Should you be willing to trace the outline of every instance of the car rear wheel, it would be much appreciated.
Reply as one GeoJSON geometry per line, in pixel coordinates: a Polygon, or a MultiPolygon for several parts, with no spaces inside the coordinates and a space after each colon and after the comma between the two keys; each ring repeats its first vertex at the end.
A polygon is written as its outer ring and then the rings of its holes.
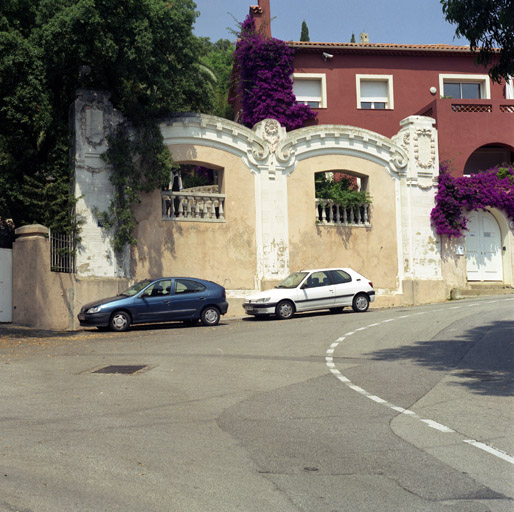
{"type": "Polygon", "coordinates": [[[201,318],[202,323],[206,326],[214,326],[218,324],[220,320],[220,312],[217,308],[213,306],[209,306],[202,311],[201,318]]]}
{"type": "Polygon", "coordinates": [[[353,300],[352,307],[355,312],[364,312],[368,310],[369,306],[369,299],[367,295],[363,294],[359,294],[355,296],[353,300]]]}
{"type": "Polygon", "coordinates": [[[122,311],[116,311],[111,317],[110,323],[110,327],[112,331],[121,332],[127,331],[129,329],[131,322],[131,318],[126,312],[122,311]]]}
{"type": "Polygon", "coordinates": [[[283,300],[277,304],[276,309],[276,315],[280,320],[290,319],[294,314],[295,310],[294,306],[292,302],[287,300],[283,300]]]}

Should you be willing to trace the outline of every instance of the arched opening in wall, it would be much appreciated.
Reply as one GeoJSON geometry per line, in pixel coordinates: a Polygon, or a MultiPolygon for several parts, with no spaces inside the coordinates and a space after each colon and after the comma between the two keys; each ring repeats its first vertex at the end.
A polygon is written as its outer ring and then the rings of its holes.
{"type": "Polygon", "coordinates": [[[488,144],[477,149],[471,154],[466,163],[464,169],[464,175],[468,176],[482,172],[498,165],[504,164],[511,165],[514,161],[514,149],[508,145],[500,144],[488,144]]]}
{"type": "Polygon", "coordinates": [[[491,211],[479,210],[470,212],[469,211],[467,231],[465,236],[466,248],[466,269],[468,281],[503,281],[503,268],[502,253],[506,248],[503,244],[503,238],[500,226],[497,220],[491,211]]]}
{"type": "Polygon", "coordinates": [[[199,221],[212,222],[224,222],[225,195],[223,193],[223,170],[202,165],[184,163],[179,165],[172,173],[169,185],[163,188],[161,193],[163,208],[163,220],[199,221]]]}
{"type": "Polygon", "coordinates": [[[336,170],[316,172],[314,176],[315,183],[316,221],[321,224],[332,225],[359,226],[370,226],[371,222],[370,208],[371,198],[368,192],[368,177],[348,170],[336,170]]]}

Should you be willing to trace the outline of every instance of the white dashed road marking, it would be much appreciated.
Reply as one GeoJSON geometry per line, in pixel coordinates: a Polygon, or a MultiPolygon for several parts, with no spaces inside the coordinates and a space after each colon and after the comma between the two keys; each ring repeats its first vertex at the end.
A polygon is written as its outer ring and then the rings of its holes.
{"type": "MultiPolygon", "coordinates": [[[[456,431],[431,419],[424,419],[420,417],[414,412],[395,405],[369,392],[353,383],[337,369],[333,359],[333,354],[340,343],[350,336],[367,329],[391,322],[397,319],[403,319],[419,315],[425,314],[425,312],[420,312],[409,315],[403,315],[396,318],[387,319],[377,323],[373,323],[363,327],[358,328],[345,334],[332,343],[326,353],[325,361],[330,372],[340,381],[353,390],[375,402],[385,406],[401,414],[407,415],[412,418],[417,419],[426,425],[443,433],[454,433],[456,431]]],[[[467,440],[462,441],[470,445],[487,452],[509,463],[514,465],[514,458],[506,453],[475,440],[467,440]]],[[[448,308],[453,310],[460,309],[464,307],[474,307],[479,305],[479,302],[465,305],[455,306],[448,308]]],[[[499,301],[496,300],[481,302],[481,304],[491,304],[499,301]]],[[[430,312],[444,311],[446,308],[439,308],[430,312]]],[[[502,299],[504,300],[514,300],[514,298],[502,299]]]]}
{"type": "Polygon", "coordinates": [[[422,419],[420,420],[429,426],[442,432],[448,433],[452,433],[456,431],[439,423],[432,420],[426,419],[422,419]]]}
{"type": "Polygon", "coordinates": [[[491,447],[483,443],[473,440],[465,440],[464,442],[469,444],[496,456],[514,465],[514,458],[502,451],[491,447]]]}

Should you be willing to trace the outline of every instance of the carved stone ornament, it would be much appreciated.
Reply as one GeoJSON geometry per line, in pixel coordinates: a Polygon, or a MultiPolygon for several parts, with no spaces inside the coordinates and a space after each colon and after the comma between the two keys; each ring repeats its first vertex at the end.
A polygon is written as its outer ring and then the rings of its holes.
{"type": "Polygon", "coordinates": [[[90,105],[84,107],[81,125],[82,133],[83,137],[90,146],[96,147],[102,145],[105,138],[104,115],[103,109],[101,105],[88,106],[90,105]]]}
{"type": "Polygon", "coordinates": [[[288,159],[291,153],[291,150],[280,151],[280,142],[285,143],[286,132],[279,122],[273,119],[266,119],[256,124],[254,128],[257,137],[252,141],[251,154],[256,161],[263,162],[267,160],[271,156],[276,156],[283,160],[288,159]]]}
{"type": "Polygon", "coordinates": [[[407,151],[410,145],[410,134],[409,132],[405,132],[402,138],[401,145],[407,151]]]}
{"type": "Polygon", "coordinates": [[[392,160],[390,160],[392,164],[397,171],[401,173],[403,169],[405,169],[408,163],[408,158],[406,154],[399,153],[401,152],[397,150],[392,154],[391,159],[392,160]]]}
{"type": "Polygon", "coordinates": [[[268,147],[265,145],[261,144],[261,142],[257,140],[253,140],[251,143],[251,147],[249,153],[255,160],[261,162],[267,160],[270,153],[268,147]]]}
{"type": "Polygon", "coordinates": [[[414,178],[410,178],[407,185],[417,187],[423,190],[428,190],[437,187],[437,181],[433,178],[425,176],[414,178]]]}
{"type": "Polygon", "coordinates": [[[427,129],[418,129],[415,133],[413,138],[414,146],[414,154],[416,162],[421,169],[429,169],[434,167],[436,154],[435,147],[435,141],[431,130],[427,129]]]}
{"type": "Polygon", "coordinates": [[[268,143],[269,153],[275,153],[280,139],[280,125],[277,120],[271,119],[267,119],[264,123],[263,139],[268,143]]]}

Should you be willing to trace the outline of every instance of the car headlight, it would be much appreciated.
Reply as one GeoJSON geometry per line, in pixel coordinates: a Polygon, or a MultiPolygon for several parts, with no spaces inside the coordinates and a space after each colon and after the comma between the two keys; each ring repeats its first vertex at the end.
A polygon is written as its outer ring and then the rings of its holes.
{"type": "Polygon", "coordinates": [[[85,312],[89,314],[100,312],[99,311],[101,310],[101,306],[96,306],[94,307],[90,308],[85,312]]]}
{"type": "Polygon", "coordinates": [[[270,301],[270,297],[265,297],[263,298],[259,298],[254,301],[256,303],[265,303],[270,301]]]}

